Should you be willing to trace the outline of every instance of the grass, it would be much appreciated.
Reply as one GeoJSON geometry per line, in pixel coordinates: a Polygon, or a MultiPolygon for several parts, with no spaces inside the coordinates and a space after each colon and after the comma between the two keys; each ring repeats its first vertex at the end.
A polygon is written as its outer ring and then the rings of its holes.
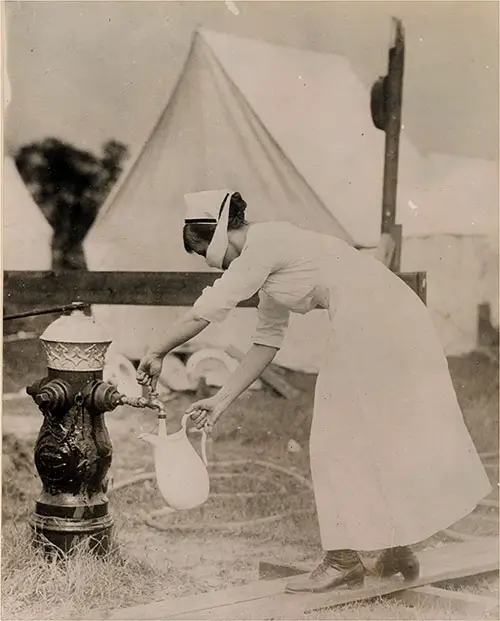
{"type": "Polygon", "coordinates": [[[125,555],[121,546],[117,546],[105,557],[98,559],[89,552],[87,543],[82,542],[72,555],[48,562],[41,552],[26,545],[30,535],[27,524],[11,525],[2,536],[2,546],[4,550],[2,561],[2,619],[63,619],[78,618],[81,613],[93,606],[104,609],[148,602],[165,583],[174,581],[180,592],[189,587],[189,578],[167,568],[160,571],[133,557],[125,555]]]}
{"type": "Polygon", "coordinates": [[[193,591],[193,582],[189,575],[166,562],[153,563],[136,552],[140,549],[134,522],[138,522],[137,509],[140,497],[130,498],[114,507],[116,513],[113,549],[104,558],[96,558],[89,550],[85,542],[80,543],[72,555],[67,555],[56,561],[47,561],[39,549],[30,545],[31,537],[28,521],[40,486],[33,463],[34,437],[23,439],[3,433],[3,452],[7,457],[3,465],[2,542],[2,619],[61,619],[80,618],[82,612],[96,607],[102,610],[148,602],[167,586],[171,592],[180,595],[193,591]],[[132,529],[132,544],[130,539],[132,529]]]}
{"type": "Polygon", "coordinates": [[[482,353],[472,353],[467,356],[447,359],[451,375],[461,408],[469,431],[479,452],[499,451],[499,370],[498,363],[495,363],[482,353]]]}
{"type": "MultiPolygon", "coordinates": [[[[396,603],[388,598],[376,600],[367,604],[355,604],[322,611],[314,612],[303,617],[312,621],[341,620],[370,620],[385,621],[394,620],[439,621],[463,619],[467,619],[467,616],[459,615],[450,607],[429,607],[424,609],[411,607],[396,603]]],[[[492,610],[482,615],[481,621],[498,620],[498,611],[492,610]]]]}
{"type": "MultiPolygon", "coordinates": [[[[78,619],[87,610],[115,608],[240,584],[254,580],[259,559],[287,563],[316,563],[321,553],[312,494],[285,476],[273,474],[253,466],[234,478],[213,478],[214,491],[251,491],[272,493],[245,499],[210,499],[204,508],[170,518],[162,517],[156,520],[160,527],[180,523],[236,521],[298,509],[306,509],[306,515],[286,518],[271,524],[248,527],[239,532],[206,529],[202,532],[161,531],[145,526],[146,513],[163,507],[153,480],[112,492],[110,499],[116,523],[115,548],[106,559],[97,559],[82,546],[75,554],[56,563],[49,563],[27,544],[29,533],[27,522],[40,486],[33,462],[33,450],[41,418],[30,399],[4,403],[2,537],[2,617],[6,619],[78,619]]],[[[286,372],[288,380],[301,390],[301,396],[292,404],[267,391],[245,395],[233,405],[223,424],[216,428],[209,452],[210,461],[255,458],[273,462],[309,476],[308,440],[312,411],[314,377],[286,372]],[[286,448],[291,438],[301,446],[300,452],[290,453],[286,448]]],[[[475,354],[448,361],[465,419],[479,451],[498,451],[498,367],[485,357],[475,354]]],[[[116,482],[154,468],[150,446],[136,439],[140,433],[155,428],[155,414],[123,408],[106,416],[114,447],[112,473],[116,482]]],[[[4,346],[4,391],[15,392],[44,374],[43,358],[37,342],[23,341],[4,346]]],[[[368,604],[344,607],[308,617],[318,619],[454,619],[450,611],[414,610],[389,599],[368,604]]],[[[194,395],[183,395],[168,405],[174,419],[178,420],[194,395]]],[[[472,519],[467,528],[476,529],[478,525],[472,519]]],[[[193,444],[198,444],[199,436],[192,436],[193,444]]]]}

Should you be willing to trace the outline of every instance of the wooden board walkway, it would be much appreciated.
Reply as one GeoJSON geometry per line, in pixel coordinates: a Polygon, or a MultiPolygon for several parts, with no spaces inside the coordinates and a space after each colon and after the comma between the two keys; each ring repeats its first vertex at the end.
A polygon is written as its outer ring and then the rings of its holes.
{"type": "Polygon", "coordinates": [[[396,593],[390,596],[392,598],[407,606],[413,607],[420,610],[430,607],[453,612],[455,615],[464,615],[470,618],[479,619],[485,618],[487,615],[496,614],[498,619],[499,601],[498,597],[488,595],[481,595],[464,591],[455,591],[428,585],[426,586],[412,588],[396,593]]]}
{"type": "Polygon", "coordinates": [[[386,580],[367,577],[364,588],[357,590],[339,590],[334,593],[318,594],[285,594],[284,587],[289,578],[274,580],[262,580],[242,586],[183,598],[169,598],[164,600],[108,612],[97,612],[85,616],[85,619],[133,620],[138,621],[147,620],[204,619],[233,620],[299,619],[307,613],[348,603],[380,597],[414,588],[466,577],[485,574],[499,570],[499,537],[491,537],[478,540],[451,544],[427,550],[419,554],[421,565],[421,576],[415,581],[408,583],[397,577],[386,580]]]}

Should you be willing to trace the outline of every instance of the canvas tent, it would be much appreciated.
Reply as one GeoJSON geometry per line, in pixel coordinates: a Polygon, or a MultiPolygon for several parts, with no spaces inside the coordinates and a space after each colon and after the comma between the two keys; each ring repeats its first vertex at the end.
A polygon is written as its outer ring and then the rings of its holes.
{"type": "Polygon", "coordinates": [[[498,274],[499,260],[498,237],[498,162],[455,157],[443,154],[433,154],[424,160],[421,180],[412,203],[415,222],[410,234],[405,235],[402,254],[402,270],[426,270],[428,289],[427,293],[428,305],[445,351],[450,355],[460,355],[475,349],[477,342],[478,304],[489,303],[493,325],[498,326],[498,274]]]}
{"type": "Polygon", "coordinates": [[[16,165],[11,157],[5,155],[3,159],[2,176],[2,215],[3,221],[2,242],[3,270],[51,270],[51,250],[52,228],[33,199],[18,172],[16,165]]]}
{"type": "MultiPolygon", "coordinates": [[[[374,128],[371,120],[369,93],[344,58],[204,31],[195,34],[187,62],[172,95],[145,144],[101,212],[84,243],[88,264],[92,270],[169,271],[207,271],[202,259],[185,254],[181,236],[184,213],[183,193],[229,186],[240,191],[248,201],[250,220],[288,220],[304,227],[340,236],[350,243],[374,247],[379,242],[383,172],[384,134],[374,128]]],[[[184,309],[98,306],[93,309],[98,319],[107,326],[118,348],[133,359],[141,356],[147,346],[184,309]]],[[[294,316],[277,362],[293,369],[317,371],[328,321],[324,311],[315,311],[306,316],[294,316]]],[[[420,220],[416,220],[414,206],[423,172],[421,157],[402,131],[400,151],[400,176],[398,188],[398,219],[408,237],[422,229],[427,204],[419,209],[420,220]]],[[[206,345],[248,347],[256,320],[255,309],[236,309],[223,324],[211,326],[196,339],[206,345]]]]}
{"type": "MultiPolygon", "coordinates": [[[[284,47],[204,31],[196,34],[184,69],[173,94],[135,162],[105,206],[84,243],[90,270],[141,270],[191,271],[207,270],[202,259],[185,254],[181,237],[184,212],[183,193],[229,186],[238,189],[248,201],[250,220],[288,220],[302,226],[337,235],[351,242],[376,244],[379,238],[382,186],[384,135],[373,127],[369,112],[369,94],[344,58],[284,47]]],[[[95,315],[108,326],[120,350],[137,359],[151,341],[182,309],[96,306],[95,315]]],[[[325,313],[317,310],[308,317],[294,317],[278,361],[296,369],[316,370],[326,327],[325,313]]],[[[232,343],[244,349],[248,346],[255,321],[255,309],[237,309],[226,322],[203,332],[198,339],[211,346],[232,343]]],[[[402,185],[419,160],[415,149],[403,138],[402,185]]]]}

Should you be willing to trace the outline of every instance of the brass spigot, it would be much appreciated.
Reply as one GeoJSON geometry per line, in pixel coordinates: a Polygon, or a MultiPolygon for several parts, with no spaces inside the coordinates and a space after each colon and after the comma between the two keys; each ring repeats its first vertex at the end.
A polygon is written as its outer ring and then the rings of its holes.
{"type": "Polygon", "coordinates": [[[89,385],[86,390],[84,395],[85,399],[85,404],[88,408],[101,413],[110,412],[119,406],[126,405],[140,409],[148,408],[162,411],[164,407],[161,401],[156,393],[151,393],[146,397],[130,397],[119,392],[113,385],[101,380],[97,380],[89,385]]]}
{"type": "Polygon", "coordinates": [[[140,408],[146,408],[155,409],[160,411],[164,411],[164,406],[156,393],[151,393],[146,397],[137,397],[139,398],[128,397],[125,395],[121,395],[121,405],[129,405],[133,407],[140,408]]]}

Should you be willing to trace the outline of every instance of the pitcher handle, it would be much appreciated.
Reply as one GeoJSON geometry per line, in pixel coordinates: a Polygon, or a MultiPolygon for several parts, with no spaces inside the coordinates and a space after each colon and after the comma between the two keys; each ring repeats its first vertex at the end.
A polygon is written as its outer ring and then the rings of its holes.
{"type": "MultiPolygon", "coordinates": [[[[207,434],[205,430],[202,431],[201,448],[201,454],[204,465],[208,468],[208,462],[206,450],[207,434]]],[[[182,428],[186,433],[187,422],[190,417],[190,414],[185,414],[182,419],[182,428]]]]}

